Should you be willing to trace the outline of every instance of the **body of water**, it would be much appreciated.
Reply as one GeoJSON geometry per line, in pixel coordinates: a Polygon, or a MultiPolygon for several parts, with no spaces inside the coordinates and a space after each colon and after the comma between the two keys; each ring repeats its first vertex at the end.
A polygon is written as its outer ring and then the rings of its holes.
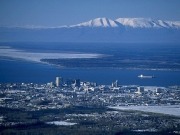
{"type": "Polygon", "coordinates": [[[0,55],[0,82],[26,82],[45,83],[49,82],[54,81],[56,76],[60,76],[67,79],[79,79],[83,81],[87,81],[96,82],[99,84],[110,84],[117,79],[121,85],[146,85],[161,86],[180,85],[180,46],[176,45],[152,44],[115,44],[105,43],[107,44],[99,43],[0,43],[0,51],[4,51],[0,55]],[[136,77],[141,74],[148,75],[153,75],[156,77],[152,79],[141,79],[136,77]],[[46,57],[47,63],[39,62],[46,57]],[[53,54],[57,55],[55,58],[53,54]]]}

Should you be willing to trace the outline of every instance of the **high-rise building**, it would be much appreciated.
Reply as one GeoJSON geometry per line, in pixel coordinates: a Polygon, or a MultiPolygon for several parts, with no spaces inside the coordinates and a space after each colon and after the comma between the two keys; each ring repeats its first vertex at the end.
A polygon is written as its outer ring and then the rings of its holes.
{"type": "Polygon", "coordinates": [[[60,85],[60,77],[56,77],[56,82],[55,80],[56,87],[59,87],[60,85]]]}
{"type": "Polygon", "coordinates": [[[75,85],[76,87],[80,87],[80,79],[76,79],[75,81],[75,85]]]}
{"type": "Polygon", "coordinates": [[[115,84],[115,87],[118,87],[118,80],[116,80],[114,84],[115,84]]]}
{"type": "Polygon", "coordinates": [[[118,87],[118,80],[116,80],[116,81],[112,83],[112,87],[118,87]]]}
{"type": "Polygon", "coordinates": [[[144,91],[144,87],[140,86],[141,87],[137,87],[137,92],[139,93],[143,93],[144,91]]]}

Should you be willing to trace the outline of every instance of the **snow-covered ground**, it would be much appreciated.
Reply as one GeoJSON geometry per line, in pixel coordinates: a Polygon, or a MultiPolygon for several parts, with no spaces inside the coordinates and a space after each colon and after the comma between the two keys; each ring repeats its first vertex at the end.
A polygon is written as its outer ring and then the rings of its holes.
{"type": "Polygon", "coordinates": [[[111,108],[119,110],[134,110],[146,112],[160,113],[165,114],[171,115],[180,116],[180,105],[169,105],[165,106],[118,106],[108,107],[111,108]]]}
{"type": "Polygon", "coordinates": [[[33,52],[26,52],[22,50],[15,49],[3,46],[4,47],[0,47],[0,57],[7,57],[17,59],[21,59],[31,61],[38,62],[42,62],[39,60],[44,59],[65,59],[82,58],[94,58],[103,57],[103,55],[102,54],[86,53],[73,53],[69,52],[65,53],[46,53],[40,52],[42,53],[36,52],[37,53],[33,52]]]}
{"type": "Polygon", "coordinates": [[[78,123],[74,123],[63,121],[54,121],[50,122],[47,122],[47,124],[61,125],[65,126],[69,126],[77,124],[78,123]]]}

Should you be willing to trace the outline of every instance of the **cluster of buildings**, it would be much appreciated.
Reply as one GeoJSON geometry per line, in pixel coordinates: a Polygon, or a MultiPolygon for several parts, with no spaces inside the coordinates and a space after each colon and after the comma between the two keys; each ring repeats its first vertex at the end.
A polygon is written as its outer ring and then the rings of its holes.
{"type": "Polygon", "coordinates": [[[110,85],[97,85],[97,83],[87,82],[80,81],[80,79],[70,79],[64,80],[60,77],[56,77],[55,83],[51,82],[46,84],[22,83],[12,83],[0,84],[0,107],[17,108],[22,108],[28,110],[53,109],[63,108],[71,106],[117,106],[144,105],[148,106],[149,105],[180,105],[180,86],[174,86],[166,88],[166,87],[147,86],[129,85],[127,86],[123,85],[119,85],[117,80],[110,85]]]}
{"type": "Polygon", "coordinates": [[[57,87],[73,86],[76,87],[80,87],[80,79],[71,79],[63,80],[63,78],[61,77],[56,77],[55,82],[51,82],[46,84],[52,88],[57,87]]]}

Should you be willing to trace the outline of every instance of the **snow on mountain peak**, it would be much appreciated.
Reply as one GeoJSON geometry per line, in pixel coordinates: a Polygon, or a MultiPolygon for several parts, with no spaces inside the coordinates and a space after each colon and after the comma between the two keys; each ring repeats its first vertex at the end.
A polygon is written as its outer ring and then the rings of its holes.
{"type": "Polygon", "coordinates": [[[85,22],[76,25],[72,25],[68,27],[98,27],[113,28],[122,26],[126,27],[139,28],[180,28],[180,21],[167,21],[157,20],[153,20],[149,18],[119,18],[115,20],[113,20],[103,17],[105,18],[98,18],[85,22]]]}
{"type": "Polygon", "coordinates": [[[180,22],[176,21],[178,22],[169,21],[155,20],[154,20],[147,18],[120,18],[116,19],[116,22],[118,22],[125,26],[133,27],[134,28],[180,28],[180,22]]]}
{"type": "Polygon", "coordinates": [[[107,18],[97,18],[92,20],[91,20],[87,22],[82,23],[75,25],[70,26],[73,27],[78,27],[76,26],[81,27],[118,27],[118,26],[115,21],[112,20],[107,18]]]}
{"type": "Polygon", "coordinates": [[[154,24],[153,24],[151,19],[139,18],[119,18],[115,20],[125,26],[129,26],[134,28],[138,27],[143,28],[144,27],[149,28],[154,26],[154,24]]]}

